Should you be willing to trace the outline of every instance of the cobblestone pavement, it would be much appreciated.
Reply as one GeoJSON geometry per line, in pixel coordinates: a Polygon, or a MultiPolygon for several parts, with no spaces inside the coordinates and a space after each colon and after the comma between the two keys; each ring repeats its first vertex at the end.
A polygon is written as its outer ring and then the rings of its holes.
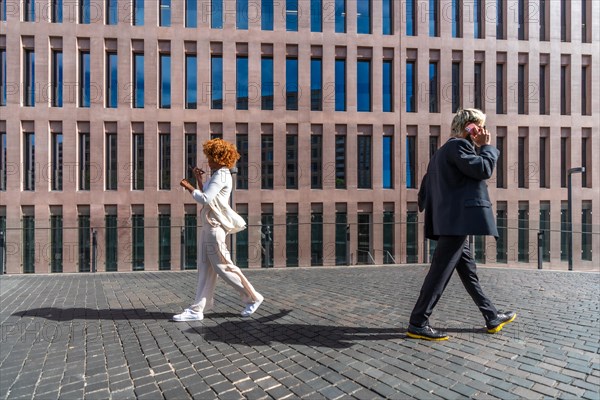
{"type": "Polygon", "coordinates": [[[591,273],[481,268],[480,277],[485,290],[499,308],[517,310],[517,320],[495,336],[484,333],[483,320],[455,274],[432,317],[432,325],[449,331],[450,341],[434,343],[408,339],[405,334],[407,321],[427,269],[423,266],[381,267],[361,267],[249,270],[246,275],[267,300],[252,318],[239,318],[241,306],[234,292],[220,281],[216,292],[215,307],[203,321],[176,323],[168,319],[190,303],[195,291],[196,271],[37,276],[8,276],[0,277],[0,398],[129,399],[179,399],[188,398],[257,399],[418,398],[422,399],[491,398],[600,398],[600,274],[591,273]]]}

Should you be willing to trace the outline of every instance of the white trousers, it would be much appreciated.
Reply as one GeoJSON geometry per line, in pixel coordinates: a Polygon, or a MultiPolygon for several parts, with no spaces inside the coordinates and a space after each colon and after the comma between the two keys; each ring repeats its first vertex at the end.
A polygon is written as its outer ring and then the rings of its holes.
{"type": "Polygon", "coordinates": [[[205,223],[200,233],[199,244],[198,263],[197,267],[198,271],[198,282],[195,300],[191,307],[195,312],[203,312],[208,310],[213,307],[214,290],[216,285],[217,277],[219,276],[239,293],[241,300],[244,304],[250,304],[256,301],[260,295],[256,291],[238,267],[233,264],[230,254],[225,241],[226,235],[224,230],[220,227],[214,227],[209,224],[205,223]]]}

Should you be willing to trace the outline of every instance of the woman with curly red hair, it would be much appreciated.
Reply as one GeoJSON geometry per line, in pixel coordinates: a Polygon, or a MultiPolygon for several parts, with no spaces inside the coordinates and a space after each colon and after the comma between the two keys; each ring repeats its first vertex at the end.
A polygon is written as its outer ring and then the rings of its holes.
{"type": "Polygon", "coordinates": [[[203,205],[201,213],[202,227],[199,240],[200,244],[198,258],[198,283],[194,303],[180,314],[173,316],[173,321],[183,321],[202,320],[204,312],[212,307],[217,277],[220,276],[239,293],[242,301],[246,306],[240,314],[245,317],[252,315],[258,308],[264,300],[263,296],[255,290],[239,268],[233,263],[226,245],[226,235],[245,229],[246,223],[229,205],[229,200],[233,186],[232,177],[230,171],[240,157],[235,146],[231,143],[221,139],[213,139],[204,143],[203,151],[207,158],[212,174],[209,180],[203,184],[204,171],[195,167],[193,171],[198,183],[198,189],[194,188],[186,179],[182,180],[180,184],[188,190],[196,201],[203,205]]]}

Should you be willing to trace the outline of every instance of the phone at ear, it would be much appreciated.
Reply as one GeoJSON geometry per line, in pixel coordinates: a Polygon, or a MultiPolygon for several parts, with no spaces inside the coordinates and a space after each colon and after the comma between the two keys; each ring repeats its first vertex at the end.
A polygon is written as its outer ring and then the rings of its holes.
{"type": "Polygon", "coordinates": [[[478,130],[478,126],[473,123],[469,123],[465,128],[468,134],[472,136],[477,134],[478,130]]]}

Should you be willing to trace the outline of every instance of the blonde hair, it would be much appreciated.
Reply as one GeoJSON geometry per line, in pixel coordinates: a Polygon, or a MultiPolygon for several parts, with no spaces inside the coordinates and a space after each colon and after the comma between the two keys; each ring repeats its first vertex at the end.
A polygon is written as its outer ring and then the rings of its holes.
{"type": "Polygon", "coordinates": [[[216,139],[209,140],[203,144],[203,152],[209,159],[219,164],[228,168],[232,168],[241,156],[239,154],[235,145],[220,138],[214,138],[216,139]]]}
{"type": "Polygon", "coordinates": [[[453,119],[451,125],[451,137],[461,137],[463,133],[466,126],[470,123],[476,123],[484,126],[486,120],[486,116],[481,110],[473,108],[469,108],[467,109],[459,109],[453,119]]]}

